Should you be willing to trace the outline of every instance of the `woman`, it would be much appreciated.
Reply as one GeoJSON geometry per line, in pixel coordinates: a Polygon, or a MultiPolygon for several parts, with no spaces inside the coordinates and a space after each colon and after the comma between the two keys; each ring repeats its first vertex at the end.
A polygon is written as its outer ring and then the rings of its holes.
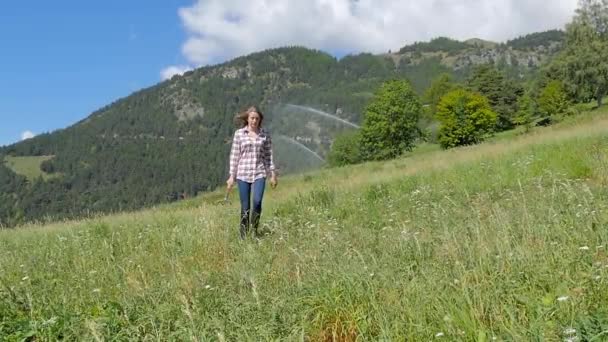
{"type": "Polygon", "coordinates": [[[270,175],[270,183],[272,188],[277,187],[277,176],[273,160],[271,138],[269,133],[262,128],[263,114],[257,107],[253,106],[236,116],[241,128],[235,131],[231,150],[229,171],[230,175],[226,183],[229,190],[237,183],[239,191],[241,205],[240,238],[244,239],[249,229],[250,222],[256,237],[262,208],[262,202],[267,175],[270,175]],[[253,207],[250,215],[250,202],[251,194],[253,194],[253,207]]]}

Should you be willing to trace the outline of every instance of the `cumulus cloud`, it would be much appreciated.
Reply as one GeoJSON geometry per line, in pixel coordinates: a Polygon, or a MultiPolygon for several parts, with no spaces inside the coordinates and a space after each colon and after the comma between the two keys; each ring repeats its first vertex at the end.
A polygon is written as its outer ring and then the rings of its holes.
{"type": "Polygon", "coordinates": [[[36,135],[35,134],[29,130],[27,130],[21,133],[21,140],[24,140],[32,138],[36,135]]]}
{"type": "Polygon", "coordinates": [[[162,80],[164,80],[169,79],[175,75],[180,75],[192,69],[192,67],[181,65],[177,65],[179,66],[170,66],[162,70],[161,69],[160,75],[162,80]]]}
{"type": "Polygon", "coordinates": [[[188,37],[182,46],[182,53],[191,65],[196,66],[218,63],[242,55],[269,48],[296,45],[319,49],[332,53],[338,51],[379,53],[394,50],[417,41],[427,41],[435,37],[444,36],[460,40],[475,38],[497,41],[504,41],[524,34],[563,27],[571,18],[577,5],[577,0],[556,0],[549,3],[544,0],[414,0],[410,1],[384,0],[198,0],[192,6],[180,8],[178,12],[188,37]]]}

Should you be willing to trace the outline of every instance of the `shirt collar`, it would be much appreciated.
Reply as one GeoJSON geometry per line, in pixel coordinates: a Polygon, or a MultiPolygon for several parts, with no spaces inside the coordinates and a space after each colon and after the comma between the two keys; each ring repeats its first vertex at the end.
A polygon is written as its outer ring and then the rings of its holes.
{"type": "MultiPolygon", "coordinates": [[[[259,132],[257,133],[260,135],[264,135],[266,132],[264,128],[260,128],[259,132]]],[[[243,127],[243,132],[245,133],[249,133],[248,126],[244,126],[246,127],[243,127]]]]}

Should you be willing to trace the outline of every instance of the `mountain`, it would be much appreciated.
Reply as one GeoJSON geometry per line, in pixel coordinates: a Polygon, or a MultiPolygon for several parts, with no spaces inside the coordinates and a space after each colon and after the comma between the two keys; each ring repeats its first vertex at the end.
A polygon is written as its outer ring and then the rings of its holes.
{"type": "Polygon", "coordinates": [[[27,221],[78,217],[95,213],[128,210],[192,196],[220,185],[226,177],[228,150],[234,128],[233,118],[236,111],[255,103],[265,110],[265,124],[273,132],[277,164],[284,174],[320,166],[335,134],[361,122],[363,109],[380,83],[391,78],[408,78],[417,92],[422,93],[434,78],[445,72],[453,74],[456,79],[463,79],[471,68],[480,63],[492,62],[515,77],[526,79],[558,50],[563,36],[553,31],[524,36],[504,44],[488,44],[476,39],[463,42],[442,38],[403,47],[399,52],[376,55],[365,53],[347,56],[339,60],[326,53],[301,47],[288,47],[268,50],[241,57],[218,65],[199,68],[130,95],[100,109],[70,127],[41,135],[0,149],[0,217],[0,226],[11,226],[27,221]],[[28,178],[16,172],[6,161],[11,156],[42,156],[39,167],[50,177],[28,178]]]}
{"type": "Polygon", "coordinates": [[[439,37],[427,42],[418,42],[401,48],[398,53],[391,56],[396,63],[415,64],[426,63],[430,60],[435,60],[441,65],[456,71],[468,69],[476,65],[487,63],[491,63],[506,70],[510,75],[522,78],[526,76],[527,71],[537,68],[544,64],[554,55],[559,52],[565,39],[565,32],[558,30],[551,30],[546,32],[533,33],[510,40],[505,43],[497,43],[474,38],[462,42],[444,37],[439,37]]]}

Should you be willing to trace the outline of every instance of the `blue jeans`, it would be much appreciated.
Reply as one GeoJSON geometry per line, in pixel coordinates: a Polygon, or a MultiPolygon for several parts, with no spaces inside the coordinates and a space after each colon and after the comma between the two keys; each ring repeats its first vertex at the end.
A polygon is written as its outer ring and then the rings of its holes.
{"type": "Polygon", "coordinates": [[[257,235],[257,230],[262,209],[262,202],[265,186],[266,178],[260,178],[251,183],[246,182],[241,180],[237,180],[241,205],[241,221],[240,228],[241,238],[244,238],[249,228],[250,221],[254,231],[257,235]],[[253,192],[253,210],[251,210],[251,196],[253,192]],[[251,220],[250,217],[250,212],[251,214],[251,220]]]}

